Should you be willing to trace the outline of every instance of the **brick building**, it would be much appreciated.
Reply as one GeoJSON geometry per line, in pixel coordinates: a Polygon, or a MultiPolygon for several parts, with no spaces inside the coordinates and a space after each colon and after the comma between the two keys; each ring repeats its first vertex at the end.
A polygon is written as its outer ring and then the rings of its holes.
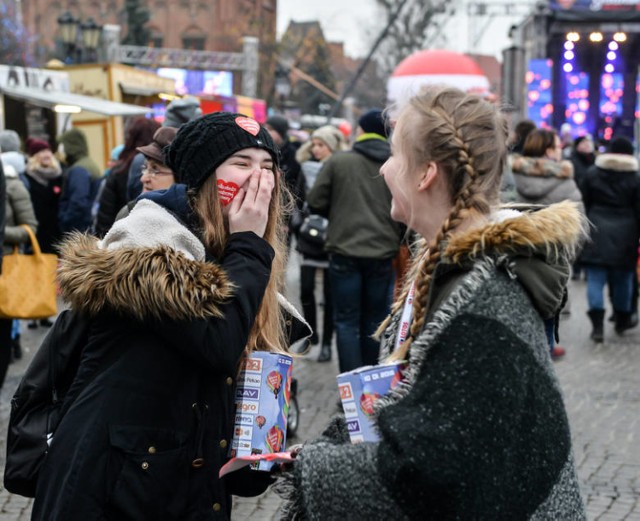
{"type": "MultiPolygon", "coordinates": [[[[149,0],[145,3],[141,0],[141,5],[149,8],[150,18],[147,27],[150,31],[149,46],[184,49],[235,52],[242,52],[242,36],[256,36],[260,43],[260,73],[258,87],[260,97],[267,98],[272,90],[276,31],[277,0],[149,0]]],[[[119,24],[122,28],[122,36],[127,35],[125,0],[29,0],[22,2],[24,23],[30,34],[35,35],[35,56],[42,63],[53,56],[58,29],[56,21],[60,15],[67,11],[84,21],[91,17],[99,24],[119,24]]]]}

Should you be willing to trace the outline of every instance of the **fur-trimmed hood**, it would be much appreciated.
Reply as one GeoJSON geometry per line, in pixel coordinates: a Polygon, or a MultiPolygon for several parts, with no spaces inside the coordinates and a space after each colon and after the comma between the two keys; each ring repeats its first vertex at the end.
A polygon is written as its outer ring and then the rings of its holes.
{"type": "Polygon", "coordinates": [[[510,159],[513,173],[527,176],[546,177],[555,177],[563,179],[570,179],[574,177],[574,169],[573,165],[570,161],[564,160],[558,162],[548,158],[540,157],[529,157],[513,154],[510,159]]]}
{"type": "Polygon", "coordinates": [[[639,162],[635,157],[627,154],[608,153],[604,153],[596,157],[595,161],[595,165],[599,168],[606,170],[620,172],[639,171],[639,162]]]}
{"type": "Polygon", "coordinates": [[[204,248],[195,236],[164,208],[150,201],[140,201],[129,216],[117,222],[102,242],[91,236],[78,233],[69,235],[60,248],[61,260],[58,275],[62,296],[72,307],[94,315],[106,310],[141,320],[167,318],[174,320],[182,320],[220,316],[220,304],[231,296],[233,288],[221,267],[204,261],[204,248]]]}
{"type": "Polygon", "coordinates": [[[464,265],[469,264],[482,257],[490,257],[507,264],[510,272],[524,286],[542,317],[551,318],[558,312],[562,304],[565,289],[570,273],[570,269],[579,248],[586,238],[588,231],[586,220],[576,203],[567,201],[544,207],[528,207],[506,206],[492,215],[489,223],[452,236],[442,254],[445,262],[464,265]]]}

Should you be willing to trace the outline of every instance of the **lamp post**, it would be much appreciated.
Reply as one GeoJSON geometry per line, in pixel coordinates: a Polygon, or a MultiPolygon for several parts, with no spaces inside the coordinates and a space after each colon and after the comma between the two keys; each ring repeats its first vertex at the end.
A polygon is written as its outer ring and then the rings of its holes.
{"type": "Polygon", "coordinates": [[[83,22],[75,17],[68,11],[58,17],[57,21],[60,28],[60,37],[64,47],[64,64],[91,62],[95,60],[102,30],[102,26],[96,23],[92,17],[83,22]]]}

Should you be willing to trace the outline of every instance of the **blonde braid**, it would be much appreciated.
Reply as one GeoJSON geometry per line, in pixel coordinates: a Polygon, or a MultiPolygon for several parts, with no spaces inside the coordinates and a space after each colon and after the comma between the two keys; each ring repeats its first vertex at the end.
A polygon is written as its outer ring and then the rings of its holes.
{"type": "MultiPolygon", "coordinates": [[[[452,174],[452,178],[462,179],[462,185],[455,195],[454,205],[436,236],[430,244],[424,255],[416,263],[417,269],[410,270],[412,279],[415,280],[415,292],[411,317],[411,324],[407,338],[389,358],[391,360],[402,360],[407,359],[409,349],[414,339],[418,337],[425,324],[427,316],[428,298],[433,274],[438,263],[441,259],[441,253],[443,244],[467,216],[470,209],[474,208],[484,211],[488,211],[488,204],[484,195],[480,195],[476,181],[479,177],[470,148],[466,143],[460,128],[456,127],[453,119],[444,108],[431,107],[431,115],[436,114],[440,119],[440,123],[437,128],[441,131],[446,130],[450,137],[450,142],[457,153],[454,158],[455,170],[452,174]]],[[[405,281],[402,295],[394,305],[391,313],[396,314],[403,306],[411,286],[405,281]]],[[[381,333],[388,325],[390,321],[389,316],[378,329],[377,334],[381,333]]]]}

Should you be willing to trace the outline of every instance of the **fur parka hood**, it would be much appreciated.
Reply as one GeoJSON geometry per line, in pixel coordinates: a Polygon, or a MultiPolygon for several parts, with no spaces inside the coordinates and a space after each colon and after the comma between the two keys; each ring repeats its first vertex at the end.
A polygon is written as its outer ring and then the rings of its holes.
{"type": "Polygon", "coordinates": [[[628,172],[633,171],[637,172],[639,169],[639,162],[635,157],[627,154],[611,153],[604,153],[596,157],[595,164],[598,168],[615,172],[628,172]]]}
{"type": "Polygon", "coordinates": [[[443,253],[444,262],[461,265],[473,264],[477,259],[488,257],[507,265],[510,272],[525,288],[543,318],[551,318],[560,310],[564,296],[564,292],[570,273],[570,267],[588,234],[587,222],[577,203],[566,201],[545,207],[520,206],[516,205],[506,206],[491,215],[489,223],[453,236],[449,241],[443,253]]]}
{"type": "Polygon", "coordinates": [[[102,242],[94,237],[79,233],[70,234],[60,247],[61,260],[58,275],[62,296],[73,307],[94,316],[104,310],[141,320],[167,318],[174,320],[182,320],[220,316],[220,304],[230,297],[233,288],[221,267],[204,261],[204,245],[169,212],[151,200],[141,200],[127,217],[116,222],[102,242]]]}

